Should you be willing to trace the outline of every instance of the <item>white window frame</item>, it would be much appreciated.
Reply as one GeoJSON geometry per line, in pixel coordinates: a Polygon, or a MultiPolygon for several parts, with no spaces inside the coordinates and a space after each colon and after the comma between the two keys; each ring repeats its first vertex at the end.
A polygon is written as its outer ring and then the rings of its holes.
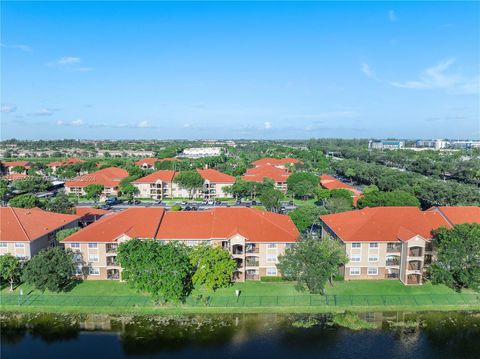
{"type": "Polygon", "coordinates": [[[267,249],[277,249],[277,244],[275,243],[268,243],[267,245],[267,249]]]}
{"type": "Polygon", "coordinates": [[[89,262],[95,263],[99,262],[99,256],[97,255],[89,255],[88,260],[89,258],[89,262]],[[94,258],[96,258],[96,260],[92,260],[92,256],[94,258]]]}
{"type": "Polygon", "coordinates": [[[275,263],[279,260],[278,259],[277,255],[271,255],[271,254],[266,256],[266,261],[269,263],[275,263]]]}
{"type": "Polygon", "coordinates": [[[361,248],[361,243],[359,242],[353,242],[351,245],[352,250],[354,248],[361,248]]]}
{"type": "Polygon", "coordinates": [[[16,248],[25,248],[25,243],[22,243],[16,242],[14,246],[16,248]]]}
{"type": "Polygon", "coordinates": [[[361,268],[359,267],[350,267],[349,272],[350,276],[357,276],[361,275],[361,268]],[[358,274],[357,272],[358,270],[358,274]]]}
{"type": "Polygon", "coordinates": [[[378,267],[368,267],[367,271],[367,275],[372,276],[378,276],[378,267]],[[371,273],[371,269],[372,270],[376,271],[373,273],[371,273]]]}
{"type": "Polygon", "coordinates": [[[369,248],[372,249],[378,249],[379,247],[379,243],[377,242],[373,242],[369,243],[369,248]]]}
{"type": "Polygon", "coordinates": [[[70,247],[72,248],[76,248],[79,249],[80,247],[80,243],[70,243],[70,247]]]}
{"type": "Polygon", "coordinates": [[[89,267],[89,275],[100,275],[100,268],[96,267],[89,267]],[[99,271],[97,272],[92,272],[92,270],[99,271]]]}
{"type": "Polygon", "coordinates": [[[98,243],[88,243],[88,248],[91,249],[97,249],[98,247],[98,243]]]}
{"type": "Polygon", "coordinates": [[[8,244],[5,242],[0,242],[0,248],[8,248],[8,244]]]}
{"type": "Polygon", "coordinates": [[[378,262],[379,260],[379,256],[377,255],[369,255],[368,260],[368,262],[378,262]],[[374,260],[371,259],[373,258],[374,260]]]}
{"type": "Polygon", "coordinates": [[[276,267],[270,267],[272,268],[267,268],[266,271],[266,275],[269,276],[276,276],[278,275],[278,271],[276,267]],[[269,272],[270,271],[272,272],[269,272]]]}
{"type": "Polygon", "coordinates": [[[350,262],[360,262],[361,260],[361,255],[351,255],[350,258],[350,262]]]}

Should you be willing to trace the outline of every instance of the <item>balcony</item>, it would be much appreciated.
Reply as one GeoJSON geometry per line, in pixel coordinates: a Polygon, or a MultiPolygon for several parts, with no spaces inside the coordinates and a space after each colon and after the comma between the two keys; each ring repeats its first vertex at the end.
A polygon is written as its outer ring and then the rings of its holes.
{"type": "Polygon", "coordinates": [[[388,243],[387,246],[387,253],[399,253],[401,250],[401,244],[397,243],[388,243]]]}
{"type": "Polygon", "coordinates": [[[246,257],[245,262],[246,266],[249,267],[257,267],[259,266],[259,262],[258,258],[254,257],[246,257]]]}
{"type": "Polygon", "coordinates": [[[424,264],[426,265],[430,265],[432,262],[432,255],[430,254],[426,254],[424,258],[424,264]]]}
{"type": "Polygon", "coordinates": [[[400,265],[400,257],[398,256],[394,256],[390,257],[387,257],[386,262],[386,266],[396,266],[400,265]]]}
{"type": "Polygon", "coordinates": [[[259,275],[255,274],[249,274],[247,273],[245,277],[246,280],[259,280],[259,278],[260,280],[259,275]]]}
{"type": "Polygon", "coordinates": [[[410,270],[416,270],[414,271],[420,270],[422,269],[422,265],[421,261],[409,261],[408,264],[407,269],[410,270]]]}
{"type": "Polygon", "coordinates": [[[114,280],[119,280],[120,278],[120,273],[118,269],[111,269],[107,270],[107,279],[114,280]]]}
{"type": "Polygon", "coordinates": [[[258,254],[259,252],[259,247],[254,244],[247,244],[245,249],[245,253],[258,254]]]}
{"type": "Polygon", "coordinates": [[[241,245],[234,245],[232,248],[232,254],[235,255],[243,255],[243,246],[241,245]]]}
{"type": "Polygon", "coordinates": [[[117,244],[107,244],[106,247],[106,253],[115,253],[117,252],[118,246],[117,244]]]}
{"type": "Polygon", "coordinates": [[[422,257],[423,255],[423,251],[421,247],[412,247],[409,249],[408,256],[413,257],[422,257]]]}
{"type": "Polygon", "coordinates": [[[119,265],[117,261],[116,262],[116,257],[109,257],[108,259],[107,257],[106,265],[109,266],[117,266],[119,265]]]}
{"type": "Polygon", "coordinates": [[[433,246],[432,242],[426,242],[425,249],[426,252],[432,252],[433,250],[433,246]]]}
{"type": "Polygon", "coordinates": [[[421,284],[421,276],[417,274],[411,274],[407,276],[407,284],[413,284],[413,285],[417,284],[421,284]]]}

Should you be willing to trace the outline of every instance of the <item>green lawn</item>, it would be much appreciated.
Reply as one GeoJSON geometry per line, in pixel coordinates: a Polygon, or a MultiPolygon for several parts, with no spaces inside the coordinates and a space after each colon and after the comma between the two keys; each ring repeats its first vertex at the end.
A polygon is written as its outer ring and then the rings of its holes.
{"type": "Polygon", "coordinates": [[[293,283],[282,282],[278,283],[254,282],[237,283],[230,287],[213,292],[202,288],[195,289],[184,304],[180,306],[173,305],[157,306],[151,299],[149,295],[138,293],[125,283],[113,281],[91,281],[78,282],[68,292],[58,293],[43,293],[25,285],[21,286],[24,296],[20,299],[18,287],[12,295],[6,286],[0,293],[0,309],[4,311],[36,311],[124,313],[129,312],[153,313],[157,310],[163,313],[215,313],[232,312],[236,313],[253,312],[331,312],[346,310],[364,311],[387,310],[480,310],[479,296],[470,291],[460,294],[442,285],[405,286],[398,281],[367,281],[335,282],[333,287],[327,286],[327,296],[314,295],[310,296],[308,292],[297,292],[293,283]],[[241,292],[240,298],[236,299],[235,292],[238,288],[241,292]]]}

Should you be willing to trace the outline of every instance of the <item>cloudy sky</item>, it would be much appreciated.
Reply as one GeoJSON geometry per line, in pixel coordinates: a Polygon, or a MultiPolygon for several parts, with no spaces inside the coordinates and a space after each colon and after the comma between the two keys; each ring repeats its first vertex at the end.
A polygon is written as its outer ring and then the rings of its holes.
{"type": "Polygon", "coordinates": [[[329,137],[480,138],[479,84],[480,76],[480,3],[395,2],[381,3],[236,3],[138,3],[118,2],[79,3],[1,2],[1,137],[37,139],[58,138],[291,138],[329,137]]]}

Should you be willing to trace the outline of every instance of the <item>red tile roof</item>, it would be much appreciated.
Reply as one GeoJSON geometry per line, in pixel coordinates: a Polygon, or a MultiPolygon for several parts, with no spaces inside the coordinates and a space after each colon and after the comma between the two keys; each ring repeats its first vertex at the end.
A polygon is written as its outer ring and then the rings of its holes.
{"type": "Polygon", "coordinates": [[[156,162],[171,161],[179,161],[179,159],[177,158],[165,158],[161,159],[157,158],[144,158],[146,159],[142,159],[135,162],[135,165],[140,166],[146,164],[150,166],[154,166],[156,162]]]}
{"type": "Polygon", "coordinates": [[[156,237],[158,239],[198,239],[202,240],[229,238],[236,234],[239,234],[247,239],[249,243],[264,242],[277,242],[282,243],[291,242],[295,242],[299,236],[299,232],[289,216],[277,214],[271,212],[248,208],[217,208],[205,211],[179,212],[167,212],[161,225],[156,237]]]}
{"type": "Polygon", "coordinates": [[[273,180],[276,182],[286,182],[290,174],[290,172],[280,168],[275,167],[271,165],[264,165],[262,166],[248,169],[241,178],[244,180],[254,182],[262,182],[264,178],[268,178],[273,180]]]}
{"type": "Polygon", "coordinates": [[[231,184],[235,183],[235,177],[228,175],[213,169],[197,169],[197,172],[201,175],[204,180],[215,183],[231,183],[231,184]]]}
{"type": "Polygon", "coordinates": [[[259,166],[269,165],[276,166],[284,166],[289,163],[294,164],[300,163],[302,162],[297,159],[291,158],[283,158],[279,159],[273,158],[265,158],[252,162],[252,164],[258,167],[259,166]]]}
{"type": "Polygon", "coordinates": [[[443,206],[441,207],[434,207],[428,210],[431,211],[439,211],[452,225],[464,223],[480,223],[480,206],[459,206],[451,207],[443,206]]]}
{"type": "Polygon", "coordinates": [[[63,242],[114,242],[119,236],[126,235],[131,238],[154,238],[157,232],[165,212],[163,208],[130,208],[124,211],[111,214],[103,217],[94,223],[75,233],[63,240],[63,242]]]}
{"type": "Polygon", "coordinates": [[[43,236],[61,227],[79,219],[78,215],[61,214],[49,212],[36,208],[29,209],[6,207],[0,207],[1,218],[0,225],[0,241],[31,241],[43,236]]]}
{"type": "Polygon", "coordinates": [[[351,191],[353,194],[353,203],[356,207],[356,205],[359,199],[363,196],[362,192],[351,186],[329,175],[321,175],[320,178],[320,184],[325,188],[330,190],[337,189],[345,189],[351,191]]]}
{"type": "Polygon", "coordinates": [[[133,182],[134,183],[154,183],[158,181],[167,182],[172,182],[174,177],[175,177],[176,173],[174,170],[160,170],[138,179],[133,182]]]}
{"type": "Polygon", "coordinates": [[[17,173],[13,173],[3,176],[2,178],[8,181],[13,181],[17,180],[24,179],[29,176],[27,174],[17,173]]]}
{"type": "Polygon", "coordinates": [[[407,240],[418,234],[426,239],[431,238],[431,231],[442,226],[450,227],[449,223],[443,218],[440,213],[429,211],[422,212],[416,207],[381,207],[367,208],[360,210],[351,211],[320,216],[321,220],[342,240],[346,242],[359,241],[370,241],[374,242],[389,241],[407,240]]]}
{"type": "Polygon", "coordinates": [[[46,165],[49,167],[58,167],[62,166],[71,165],[79,163],[85,163],[85,161],[81,159],[77,158],[68,158],[64,160],[51,162],[46,165]]]}
{"type": "Polygon", "coordinates": [[[142,238],[198,240],[206,240],[220,238],[228,238],[236,234],[244,236],[251,242],[294,242],[300,234],[289,216],[248,208],[218,208],[204,211],[164,212],[162,208],[131,208],[122,212],[118,212],[104,217],[98,221],[65,239],[64,242],[114,242],[116,238],[124,234],[132,238],[137,237],[142,238]]]}
{"type": "Polygon", "coordinates": [[[31,167],[30,164],[30,162],[26,161],[7,161],[1,163],[6,167],[12,167],[21,166],[27,168],[27,169],[31,167]]]}
{"type": "Polygon", "coordinates": [[[113,167],[109,167],[98,171],[84,175],[76,177],[74,179],[65,182],[65,187],[84,187],[91,184],[100,184],[106,187],[114,187],[118,186],[121,180],[129,175],[127,171],[121,168],[113,167]]]}

